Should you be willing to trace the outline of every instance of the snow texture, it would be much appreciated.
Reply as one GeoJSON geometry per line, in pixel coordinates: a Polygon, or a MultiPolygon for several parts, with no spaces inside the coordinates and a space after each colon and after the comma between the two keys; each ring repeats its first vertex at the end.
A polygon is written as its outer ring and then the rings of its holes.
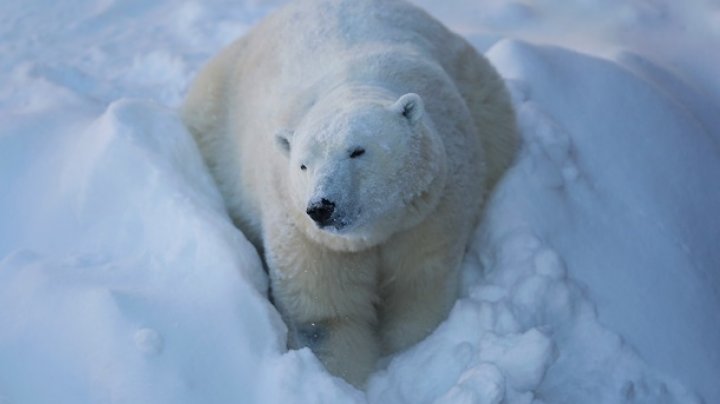
{"type": "Polygon", "coordinates": [[[720,64],[720,6],[711,0],[559,1],[417,1],[478,46],[509,82],[525,144],[518,161],[500,185],[464,259],[462,296],[445,322],[423,342],[380,363],[364,393],[327,374],[310,350],[287,351],[284,345],[286,329],[267,297],[267,280],[256,252],[228,219],[220,197],[175,109],[200,64],[282,2],[92,0],[32,1],[0,3],[0,257],[0,403],[276,403],[299,402],[452,403],[720,403],[720,186],[720,80],[715,72],[720,64]]]}

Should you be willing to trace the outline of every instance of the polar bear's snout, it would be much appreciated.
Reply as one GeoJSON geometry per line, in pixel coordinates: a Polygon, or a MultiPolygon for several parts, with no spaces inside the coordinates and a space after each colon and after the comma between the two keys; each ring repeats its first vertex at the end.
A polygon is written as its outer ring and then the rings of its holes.
{"type": "Polygon", "coordinates": [[[309,217],[317,224],[321,227],[325,227],[333,223],[332,216],[335,209],[335,203],[327,199],[323,198],[319,201],[315,201],[310,203],[306,211],[309,217]]]}

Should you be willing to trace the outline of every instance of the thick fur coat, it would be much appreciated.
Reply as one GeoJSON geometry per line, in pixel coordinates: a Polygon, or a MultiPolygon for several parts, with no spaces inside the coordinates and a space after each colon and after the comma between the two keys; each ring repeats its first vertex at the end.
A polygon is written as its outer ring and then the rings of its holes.
{"type": "Polygon", "coordinates": [[[467,43],[421,10],[400,0],[302,0],[289,3],[220,53],[199,73],[182,108],[183,120],[194,135],[219,186],[233,220],[262,253],[269,270],[274,300],[290,329],[289,342],[291,347],[310,346],[331,372],[360,387],[364,383],[379,356],[406,348],[429,334],[447,314],[457,296],[459,266],[469,237],[478,222],[486,196],[513,160],[518,141],[513,111],[504,84],[490,64],[467,43]]]}

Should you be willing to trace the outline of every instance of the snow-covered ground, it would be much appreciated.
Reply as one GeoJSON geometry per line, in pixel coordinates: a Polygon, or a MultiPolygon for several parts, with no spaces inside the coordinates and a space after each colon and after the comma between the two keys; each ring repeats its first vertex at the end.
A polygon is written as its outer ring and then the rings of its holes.
{"type": "Polygon", "coordinates": [[[720,75],[720,4],[714,0],[443,1],[416,1],[482,50],[509,81],[525,143],[519,159],[498,190],[464,260],[463,295],[447,320],[424,342],[381,363],[364,393],[327,374],[309,350],[285,351],[285,327],[266,298],[267,280],[255,251],[227,219],[221,199],[175,109],[200,64],[281,3],[277,1],[10,0],[0,3],[0,404],[51,403],[363,403],[720,403],[720,75]]]}

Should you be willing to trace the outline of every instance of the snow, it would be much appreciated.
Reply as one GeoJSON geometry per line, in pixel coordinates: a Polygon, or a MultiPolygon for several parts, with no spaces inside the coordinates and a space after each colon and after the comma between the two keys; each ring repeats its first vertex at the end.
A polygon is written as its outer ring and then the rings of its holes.
{"type": "Polygon", "coordinates": [[[525,403],[720,403],[720,214],[720,113],[719,5],[711,0],[558,1],[416,1],[483,51],[509,82],[525,143],[517,162],[496,192],[463,262],[463,293],[446,322],[420,344],[382,361],[364,393],[327,374],[310,350],[286,351],[284,343],[286,328],[266,298],[267,280],[256,252],[228,218],[219,195],[175,109],[200,65],[282,2],[278,1],[33,1],[0,3],[0,254],[0,403],[224,403],[228,402],[525,403]]]}

